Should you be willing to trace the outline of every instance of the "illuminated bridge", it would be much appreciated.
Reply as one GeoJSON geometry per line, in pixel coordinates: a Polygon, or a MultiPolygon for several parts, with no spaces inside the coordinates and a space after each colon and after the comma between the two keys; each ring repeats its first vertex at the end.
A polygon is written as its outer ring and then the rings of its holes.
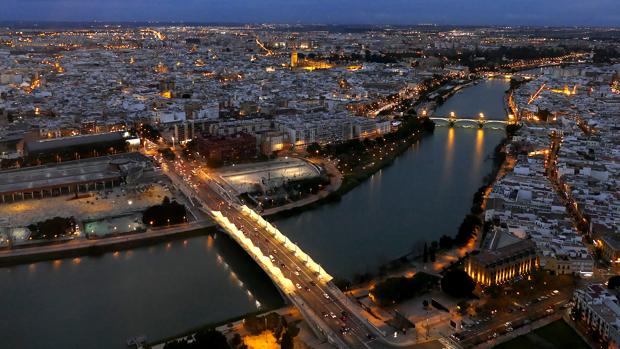
{"type": "Polygon", "coordinates": [[[495,120],[486,118],[483,113],[480,113],[478,117],[457,117],[453,112],[448,116],[435,116],[437,115],[428,116],[429,119],[435,121],[437,125],[447,125],[451,127],[461,126],[462,127],[469,127],[488,128],[503,129],[506,125],[516,123],[513,115],[509,115],[507,120],[495,120]]]}
{"type": "Polygon", "coordinates": [[[193,198],[193,202],[231,236],[266,273],[286,298],[297,307],[317,337],[326,340],[337,348],[368,349],[379,349],[388,348],[395,344],[392,338],[365,318],[360,305],[347,297],[334,284],[331,277],[326,271],[298,246],[284,235],[274,226],[248,207],[239,203],[235,196],[231,195],[227,186],[202,171],[198,171],[194,178],[200,180],[201,185],[189,185],[177,172],[191,171],[191,165],[185,163],[180,169],[171,164],[170,169],[176,170],[166,172],[179,190],[189,197],[193,198]]]}

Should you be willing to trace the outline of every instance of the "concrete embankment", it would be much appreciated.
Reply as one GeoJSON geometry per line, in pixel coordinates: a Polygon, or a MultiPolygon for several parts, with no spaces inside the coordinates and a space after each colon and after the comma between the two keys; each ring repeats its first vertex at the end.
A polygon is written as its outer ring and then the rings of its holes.
{"type": "Polygon", "coordinates": [[[215,230],[215,224],[209,220],[203,220],[165,228],[151,229],[146,232],[134,234],[117,236],[99,239],[85,239],[73,240],[68,242],[32,247],[15,248],[0,250],[0,267],[63,258],[73,258],[88,255],[97,255],[112,251],[124,250],[152,244],[160,243],[166,241],[202,235],[215,230]]]}

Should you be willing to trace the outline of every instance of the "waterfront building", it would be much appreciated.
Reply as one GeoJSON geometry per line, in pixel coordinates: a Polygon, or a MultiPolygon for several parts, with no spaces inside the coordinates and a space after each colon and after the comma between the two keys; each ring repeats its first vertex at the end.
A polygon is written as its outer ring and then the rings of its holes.
{"type": "Polygon", "coordinates": [[[487,249],[470,255],[466,264],[465,269],[469,276],[479,284],[486,286],[490,286],[504,283],[522,275],[526,275],[539,266],[535,243],[529,239],[525,239],[494,249],[487,249]]]}

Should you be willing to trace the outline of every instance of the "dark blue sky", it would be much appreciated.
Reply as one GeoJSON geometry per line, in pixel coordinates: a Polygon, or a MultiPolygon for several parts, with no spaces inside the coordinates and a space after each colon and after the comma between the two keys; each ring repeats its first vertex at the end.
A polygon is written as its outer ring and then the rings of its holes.
{"type": "Polygon", "coordinates": [[[0,20],[15,20],[88,21],[92,20],[111,21],[167,21],[253,23],[263,22],[286,23],[359,24],[413,24],[426,23],[468,25],[484,25],[493,24],[506,25],[569,26],[575,25],[612,26],[620,27],[620,0],[0,0],[0,20]]]}

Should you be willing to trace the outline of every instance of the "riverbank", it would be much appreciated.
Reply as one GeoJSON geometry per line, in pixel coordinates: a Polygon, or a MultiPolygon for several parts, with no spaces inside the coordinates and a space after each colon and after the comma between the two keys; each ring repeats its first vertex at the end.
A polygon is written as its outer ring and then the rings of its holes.
{"type": "MultiPolygon", "coordinates": [[[[95,255],[115,250],[123,250],[137,247],[197,235],[191,231],[206,228],[213,228],[213,224],[197,223],[197,226],[187,225],[180,225],[164,232],[160,231],[154,233],[150,230],[145,233],[138,233],[98,239],[74,240],[29,247],[25,247],[0,250],[0,267],[61,258],[73,258],[88,255],[95,255]]],[[[424,133],[421,127],[417,133],[407,136],[404,142],[394,141],[393,145],[394,149],[361,170],[343,176],[335,163],[326,159],[314,159],[322,163],[330,177],[330,185],[319,193],[305,199],[261,212],[264,217],[273,220],[296,215],[302,212],[316,208],[326,203],[339,201],[343,195],[352,190],[376,173],[392,164],[396,158],[406,152],[411,145],[421,139],[424,133]]],[[[467,81],[459,85],[455,85],[452,89],[444,91],[441,97],[453,93],[461,87],[473,84],[476,81],[467,81]]],[[[422,95],[413,104],[412,109],[422,101],[431,93],[441,89],[442,85],[422,95]]]]}
{"type": "MultiPolygon", "coordinates": [[[[494,183],[514,166],[514,159],[507,155],[505,147],[511,135],[509,131],[498,143],[494,148],[492,153],[487,155],[486,160],[492,161],[492,168],[482,177],[481,186],[472,194],[471,206],[465,214],[461,227],[453,233],[444,235],[432,242],[428,240],[428,247],[434,246],[436,258],[424,262],[423,246],[419,244],[406,253],[391,259],[380,265],[373,271],[357,274],[352,280],[342,279],[338,280],[343,290],[348,287],[367,289],[379,280],[383,280],[390,277],[410,276],[419,271],[429,271],[440,273],[445,268],[460,262],[469,253],[479,248],[485,237],[484,212],[487,197],[494,183]],[[466,239],[458,238],[461,234],[461,230],[470,232],[466,239]]],[[[510,88],[505,93],[510,94],[510,88]]]]}
{"type": "Polygon", "coordinates": [[[215,231],[215,223],[209,220],[202,220],[170,227],[162,228],[151,228],[147,232],[110,237],[98,239],[82,239],[66,242],[41,246],[7,249],[0,251],[0,267],[57,259],[82,257],[88,255],[99,255],[107,252],[132,249],[138,247],[161,243],[174,239],[178,239],[192,237],[215,231]]]}

